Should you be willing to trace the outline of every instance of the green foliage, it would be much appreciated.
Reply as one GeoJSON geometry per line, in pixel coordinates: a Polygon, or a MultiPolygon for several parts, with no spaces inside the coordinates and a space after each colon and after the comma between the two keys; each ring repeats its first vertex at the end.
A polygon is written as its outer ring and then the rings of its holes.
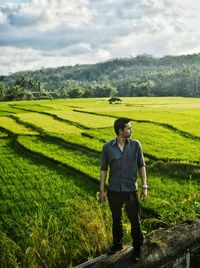
{"type": "Polygon", "coordinates": [[[67,95],[69,98],[79,98],[83,96],[84,92],[81,88],[75,88],[68,90],[67,95]]]}
{"type": "Polygon", "coordinates": [[[168,56],[161,58],[155,58],[150,55],[142,55],[135,57],[120,59],[114,59],[106,62],[88,65],[80,65],[43,69],[35,71],[16,73],[10,76],[2,77],[1,82],[6,84],[6,91],[0,86],[0,100],[35,99],[65,98],[68,97],[72,98],[83,97],[106,97],[115,95],[124,96],[175,96],[200,97],[200,54],[194,54],[183,56],[168,56]]]}
{"type": "Polygon", "coordinates": [[[114,96],[118,94],[118,92],[117,88],[112,86],[113,85],[107,84],[103,84],[101,85],[97,85],[94,90],[94,93],[93,93],[95,97],[105,97],[114,96]]]}
{"type": "Polygon", "coordinates": [[[16,267],[16,268],[20,267],[18,261],[16,260],[20,257],[21,253],[22,255],[20,247],[11,239],[7,236],[7,234],[1,231],[0,232],[0,265],[1,265],[0,267],[16,267]]]}
{"type": "Polygon", "coordinates": [[[0,101],[1,101],[5,100],[6,92],[6,87],[4,82],[0,80],[0,101]]]}

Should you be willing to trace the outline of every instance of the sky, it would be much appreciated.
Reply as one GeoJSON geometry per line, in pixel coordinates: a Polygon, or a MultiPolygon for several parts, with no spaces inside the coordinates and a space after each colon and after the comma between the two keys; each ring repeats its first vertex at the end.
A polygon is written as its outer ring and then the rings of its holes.
{"type": "Polygon", "coordinates": [[[0,0],[0,75],[7,75],[18,71],[29,70],[34,70],[42,68],[102,62],[115,58],[132,57],[143,54],[148,54],[158,57],[162,57],[166,55],[183,55],[187,54],[200,53],[200,32],[199,28],[200,22],[200,0],[31,0],[7,0],[9,1],[0,0]]]}

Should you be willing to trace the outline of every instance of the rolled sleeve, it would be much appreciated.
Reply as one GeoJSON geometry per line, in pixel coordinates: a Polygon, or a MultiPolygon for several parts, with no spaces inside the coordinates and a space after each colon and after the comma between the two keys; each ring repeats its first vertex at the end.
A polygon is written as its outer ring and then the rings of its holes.
{"type": "Polygon", "coordinates": [[[143,166],[146,166],[143,154],[142,148],[140,142],[138,142],[138,151],[137,160],[137,164],[139,168],[143,166]]]}
{"type": "Polygon", "coordinates": [[[103,148],[102,149],[101,157],[100,168],[102,170],[107,170],[108,168],[108,148],[107,144],[104,144],[103,148]]]}

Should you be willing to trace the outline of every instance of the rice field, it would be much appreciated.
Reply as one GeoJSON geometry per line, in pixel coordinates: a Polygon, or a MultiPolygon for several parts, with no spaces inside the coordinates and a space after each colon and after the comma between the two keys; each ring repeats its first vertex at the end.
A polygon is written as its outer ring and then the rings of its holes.
{"type": "MultiPolygon", "coordinates": [[[[200,162],[200,144],[199,140],[195,140],[187,138],[183,136],[176,132],[162,126],[149,123],[132,123],[133,131],[133,135],[135,139],[140,141],[143,145],[143,149],[146,154],[151,155],[159,159],[165,159],[177,161],[200,162]],[[185,150],[182,149],[185,148],[185,150]]],[[[104,129],[94,129],[86,131],[89,135],[97,139],[107,140],[107,138],[112,139],[113,137],[112,128],[108,128],[104,129]]]]}
{"type": "Polygon", "coordinates": [[[29,128],[17,123],[14,119],[10,117],[0,116],[0,127],[6,131],[6,130],[12,133],[13,134],[18,135],[16,134],[29,135],[34,135],[38,134],[37,131],[29,128]]]}
{"type": "MultiPolygon", "coordinates": [[[[100,155],[103,144],[115,137],[113,124],[116,117],[128,117],[132,119],[133,137],[141,142],[147,164],[148,172],[149,196],[147,202],[142,203],[142,213],[141,218],[143,229],[148,233],[160,227],[166,227],[183,221],[200,217],[200,187],[199,183],[200,175],[200,100],[189,98],[168,98],[123,98],[121,104],[110,105],[106,99],[74,99],[8,102],[0,103],[0,180],[0,267],[73,267],[79,263],[105,252],[106,248],[111,244],[111,215],[107,204],[99,206],[96,196],[99,186],[99,175],[100,155]]],[[[130,243],[130,226],[126,215],[124,219],[125,243],[130,243]]]]}
{"type": "Polygon", "coordinates": [[[26,126],[26,124],[30,125],[37,130],[38,129],[45,133],[67,134],[76,133],[80,132],[80,129],[75,126],[71,124],[64,123],[57,120],[55,120],[51,117],[47,115],[42,114],[33,112],[28,112],[30,113],[22,113],[17,115],[16,117],[20,119],[26,126]]]}

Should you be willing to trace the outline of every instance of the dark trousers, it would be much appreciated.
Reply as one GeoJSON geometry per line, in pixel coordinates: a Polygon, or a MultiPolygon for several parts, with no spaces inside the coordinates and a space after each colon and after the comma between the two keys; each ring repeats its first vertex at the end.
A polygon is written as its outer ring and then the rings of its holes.
{"type": "Polygon", "coordinates": [[[123,241],[123,236],[122,215],[122,210],[123,206],[124,206],[131,224],[131,234],[134,248],[138,249],[142,246],[143,242],[143,235],[141,230],[139,213],[140,215],[140,207],[137,195],[137,192],[115,192],[108,190],[108,199],[110,208],[112,215],[113,224],[112,228],[113,234],[113,245],[122,245],[123,241]]]}

